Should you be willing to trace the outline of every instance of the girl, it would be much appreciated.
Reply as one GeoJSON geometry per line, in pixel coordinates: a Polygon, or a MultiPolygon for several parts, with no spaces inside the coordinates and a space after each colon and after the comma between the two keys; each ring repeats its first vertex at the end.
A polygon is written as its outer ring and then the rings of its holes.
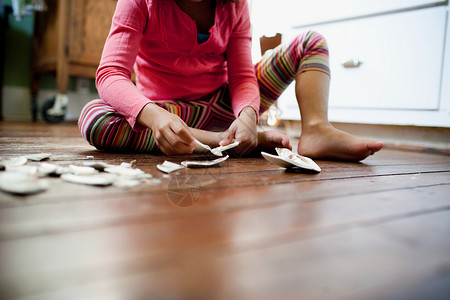
{"type": "Polygon", "coordinates": [[[292,147],[286,135],[273,131],[257,133],[256,128],[259,114],[270,107],[292,80],[296,80],[296,95],[301,113],[302,133],[298,146],[298,153],[313,158],[359,161],[381,149],[383,144],[357,138],[337,130],[327,120],[327,110],[329,79],[328,52],[325,40],[316,32],[308,32],[300,36],[288,45],[279,47],[253,66],[251,59],[251,29],[247,0],[119,0],[97,73],[96,83],[101,99],[88,103],[82,111],[79,121],[79,127],[84,137],[98,149],[155,152],[159,150],[168,155],[193,153],[196,139],[213,147],[237,140],[241,143],[236,150],[239,154],[244,155],[257,148],[292,147]],[[136,86],[131,81],[133,65],[136,76],[136,86]]]}

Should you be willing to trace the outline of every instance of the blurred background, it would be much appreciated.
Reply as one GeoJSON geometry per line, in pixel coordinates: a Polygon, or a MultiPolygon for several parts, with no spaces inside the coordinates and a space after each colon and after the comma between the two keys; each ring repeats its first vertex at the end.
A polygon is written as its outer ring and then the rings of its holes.
{"type": "MultiPolygon", "coordinates": [[[[262,52],[275,46],[280,42],[286,42],[302,32],[313,29],[324,35],[329,45],[332,76],[329,117],[339,127],[355,134],[384,140],[396,144],[450,148],[450,46],[448,14],[448,1],[428,0],[320,0],[314,1],[292,0],[249,0],[253,27],[253,58],[255,62],[260,59],[262,52]]],[[[2,93],[1,113],[3,120],[60,122],[76,120],[84,104],[93,99],[98,98],[93,79],[117,0],[0,0],[1,23],[2,93]],[[56,111],[52,111],[56,102],[61,104],[56,111]]],[[[283,128],[297,137],[301,129],[299,121],[300,117],[293,90],[292,85],[263,119],[263,125],[283,128]]]]}

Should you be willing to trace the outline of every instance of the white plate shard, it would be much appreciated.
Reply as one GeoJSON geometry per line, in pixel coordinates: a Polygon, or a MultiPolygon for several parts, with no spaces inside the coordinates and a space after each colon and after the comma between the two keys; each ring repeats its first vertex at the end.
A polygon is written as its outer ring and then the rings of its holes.
{"type": "Polygon", "coordinates": [[[102,186],[107,186],[113,184],[116,179],[117,179],[117,175],[112,174],[102,173],[90,175],[79,175],[67,173],[61,175],[61,178],[65,181],[73,183],[89,185],[102,186]]]}
{"type": "Polygon", "coordinates": [[[140,169],[121,166],[110,166],[112,167],[105,168],[104,171],[109,173],[118,175],[123,176],[133,177],[137,177],[146,173],[140,169]]]}
{"type": "Polygon", "coordinates": [[[4,169],[8,167],[19,166],[25,165],[27,162],[28,161],[26,157],[22,156],[21,157],[17,157],[1,161],[0,162],[0,166],[4,169]]]}
{"type": "Polygon", "coordinates": [[[111,167],[115,166],[104,162],[96,161],[86,161],[82,164],[85,166],[91,167],[97,169],[97,170],[102,171],[107,168],[110,167],[111,167]]]}
{"type": "Polygon", "coordinates": [[[12,172],[4,172],[0,174],[0,190],[10,193],[14,194],[25,195],[35,194],[47,190],[49,186],[47,182],[32,175],[28,174],[12,172]]]}
{"type": "Polygon", "coordinates": [[[265,159],[269,161],[282,167],[287,168],[297,167],[302,169],[309,170],[317,172],[321,172],[321,168],[311,159],[307,157],[294,153],[290,150],[286,148],[276,148],[276,152],[278,153],[278,156],[262,152],[261,153],[265,159]]]}
{"type": "Polygon", "coordinates": [[[42,177],[48,176],[56,173],[58,169],[58,168],[62,168],[60,166],[53,164],[47,163],[43,163],[38,166],[38,175],[42,177]]]}
{"type": "Polygon", "coordinates": [[[217,156],[223,156],[222,152],[238,146],[239,145],[239,141],[235,141],[235,142],[224,146],[220,146],[212,149],[211,150],[212,153],[217,156]]]}
{"type": "Polygon", "coordinates": [[[135,187],[141,184],[142,182],[141,180],[130,178],[132,177],[124,176],[120,176],[113,182],[113,186],[121,188],[130,188],[135,187]]]}
{"type": "Polygon", "coordinates": [[[6,171],[20,173],[26,174],[33,175],[38,173],[38,167],[33,165],[21,165],[17,166],[8,166],[6,167],[6,171]]]}
{"type": "Polygon", "coordinates": [[[163,164],[158,164],[157,167],[159,170],[165,173],[169,173],[168,174],[173,172],[184,168],[184,166],[168,161],[164,161],[163,164]]]}
{"type": "Polygon", "coordinates": [[[78,175],[88,175],[97,174],[98,172],[98,170],[97,170],[92,167],[80,166],[70,165],[68,168],[71,173],[78,175]]]}
{"type": "Polygon", "coordinates": [[[49,153],[40,153],[36,154],[30,154],[25,156],[28,160],[35,161],[42,161],[50,158],[51,156],[51,154],[49,153]]]}
{"type": "Polygon", "coordinates": [[[205,149],[209,151],[211,151],[211,150],[210,146],[202,143],[196,139],[194,141],[196,145],[200,146],[200,147],[205,149]]]}
{"type": "Polygon", "coordinates": [[[225,146],[217,146],[219,147],[212,148],[209,146],[204,144],[197,140],[195,140],[195,143],[199,146],[209,151],[213,154],[217,156],[223,156],[223,151],[233,148],[239,145],[239,141],[235,141],[235,142],[225,146]]]}
{"type": "Polygon", "coordinates": [[[208,167],[213,166],[219,164],[223,162],[229,158],[228,154],[227,156],[213,160],[195,161],[197,160],[189,161],[185,161],[181,162],[182,165],[189,168],[202,167],[208,167]]]}
{"type": "Polygon", "coordinates": [[[133,168],[135,166],[136,162],[136,160],[133,160],[129,163],[123,162],[119,165],[122,167],[133,168]]]}

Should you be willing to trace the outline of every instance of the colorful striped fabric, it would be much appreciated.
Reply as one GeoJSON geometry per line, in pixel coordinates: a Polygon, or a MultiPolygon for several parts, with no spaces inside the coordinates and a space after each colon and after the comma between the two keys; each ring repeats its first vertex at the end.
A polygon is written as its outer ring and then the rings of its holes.
{"type": "MultiPolygon", "coordinates": [[[[256,74],[260,88],[261,100],[260,113],[266,111],[278,98],[299,73],[313,70],[329,74],[328,53],[326,42],[321,35],[313,31],[309,31],[299,36],[288,44],[279,46],[262,57],[261,61],[255,65],[256,74]]],[[[150,129],[139,131],[134,131],[124,118],[105,102],[101,100],[95,100],[88,103],[81,113],[78,124],[83,137],[92,145],[101,150],[135,152],[159,152],[150,129]]],[[[222,131],[227,129],[235,119],[231,108],[228,87],[224,86],[214,94],[201,100],[193,101],[177,101],[173,100],[155,101],[156,104],[170,112],[177,115],[186,122],[188,126],[195,128],[214,131],[222,131]]]]}

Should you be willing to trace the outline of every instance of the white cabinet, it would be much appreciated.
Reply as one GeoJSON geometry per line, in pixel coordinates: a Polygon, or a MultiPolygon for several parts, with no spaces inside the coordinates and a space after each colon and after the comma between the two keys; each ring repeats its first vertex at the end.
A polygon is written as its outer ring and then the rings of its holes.
{"type": "MultiPolygon", "coordinates": [[[[331,121],[357,123],[408,125],[435,126],[450,127],[449,68],[450,53],[449,42],[448,6],[443,4],[447,1],[427,1],[423,0],[397,1],[349,0],[343,1],[319,1],[309,4],[305,1],[295,1],[296,5],[305,5],[298,18],[294,18],[293,10],[288,10],[292,22],[283,29],[283,41],[288,42],[295,35],[311,28],[323,34],[328,42],[330,50],[330,65],[332,74],[329,116],[331,121]],[[355,62],[354,67],[344,67],[343,62],[355,62]],[[318,12],[318,5],[322,5],[322,11],[318,12]]],[[[298,120],[300,116],[294,95],[293,84],[278,100],[278,118],[298,120]]]]}

